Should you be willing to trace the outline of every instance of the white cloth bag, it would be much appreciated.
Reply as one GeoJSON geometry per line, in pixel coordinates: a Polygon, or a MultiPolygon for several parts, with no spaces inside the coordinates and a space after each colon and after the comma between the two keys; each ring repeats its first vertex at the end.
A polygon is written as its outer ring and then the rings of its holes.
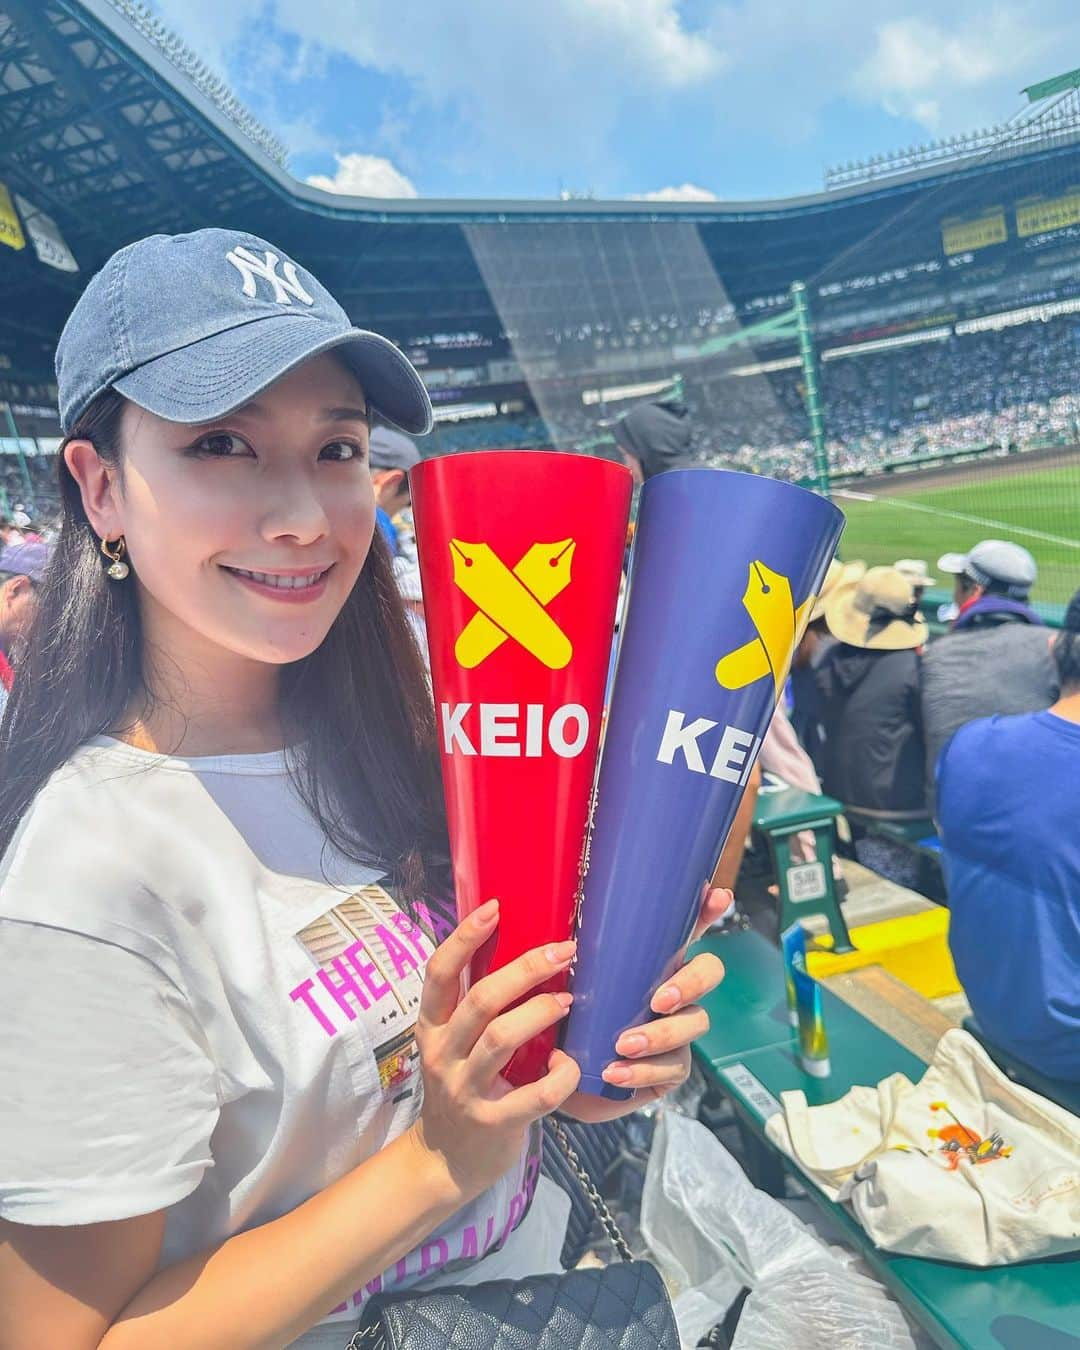
{"type": "Polygon", "coordinates": [[[1060,1106],[1009,1080],[968,1033],[953,1028],[941,1038],[925,1075],[917,1085],[898,1073],[872,1087],[857,1086],[836,1102],[810,1109],[801,1090],[782,1093],[783,1111],[767,1121],[766,1132],[830,1198],[847,1204],[875,1244],[884,1250],[981,1266],[1001,1265],[1080,1250],[1080,1120],[1060,1106]]]}

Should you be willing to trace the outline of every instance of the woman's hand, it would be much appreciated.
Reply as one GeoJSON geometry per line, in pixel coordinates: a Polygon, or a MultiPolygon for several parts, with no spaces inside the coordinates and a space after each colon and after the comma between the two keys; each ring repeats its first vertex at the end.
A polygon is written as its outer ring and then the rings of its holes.
{"type": "Polygon", "coordinates": [[[529,991],[569,966],[576,945],[569,941],[532,951],[478,981],[462,999],[461,978],[474,954],[489,940],[498,922],[498,904],[494,900],[473,913],[441,944],[428,962],[415,1034],[423,1071],[424,1099],[419,1120],[411,1127],[420,1146],[440,1157],[466,1203],[504,1175],[518,1160],[531,1122],[561,1107],[576,1089],[581,1074],[575,1062],[558,1049],[551,1054],[548,1073],[536,1083],[514,1089],[500,1074],[520,1046],[563,1019],[570,1008],[570,994],[539,994],[512,1008],[529,991]]]}
{"type": "MultiPolygon", "coordinates": [[[[616,1086],[637,1090],[636,1098],[621,1103],[585,1093],[577,1093],[564,1104],[563,1113],[590,1124],[615,1119],[663,1096],[686,1081],[691,1068],[691,1043],[709,1030],[709,1016],[697,1002],[719,985],[724,975],[723,963],[715,956],[704,952],[684,966],[654,995],[650,1007],[659,1019],[625,1031],[614,1046],[619,1057],[603,1073],[604,1080],[616,1086]]],[[[691,939],[692,944],[728,909],[734,900],[731,890],[705,888],[699,917],[691,939]]]]}

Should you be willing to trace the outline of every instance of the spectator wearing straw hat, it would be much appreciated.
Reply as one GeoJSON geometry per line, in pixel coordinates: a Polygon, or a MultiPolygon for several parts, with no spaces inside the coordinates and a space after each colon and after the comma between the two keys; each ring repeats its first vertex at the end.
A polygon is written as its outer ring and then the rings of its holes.
{"type": "Polygon", "coordinates": [[[927,624],[918,613],[910,581],[893,568],[873,567],[859,580],[842,583],[827,597],[824,619],[837,644],[827,653],[816,674],[825,731],[824,790],[846,805],[859,861],[892,880],[909,886],[917,879],[918,859],[900,845],[868,833],[874,820],[915,820],[925,815],[925,774],[919,702],[919,651],[927,639],[927,624]]]}
{"type": "Polygon", "coordinates": [[[1049,710],[977,720],[956,731],[938,761],[938,814],[952,914],[949,940],[955,965],[976,1018],[989,1039],[1050,1077],[1080,1083],[1080,798],[1080,590],[1073,597],[1052,649],[1061,685],[1060,697],[1049,710]]]}
{"type": "Polygon", "coordinates": [[[1051,635],[1028,601],[1038,573],[1034,557],[1021,546],[1002,540],[984,540],[966,553],[948,553],[939,560],[939,568],[955,578],[954,597],[959,610],[949,633],[930,647],[922,664],[922,719],[925,731],[929,800],[933,805],[933,772],[939,753],[957,729],[969,721],[995,714],[1017,714],[1047,709],[1057,696],[1058,679],[1051,653],[1051,635]]]}
{"type": "Polygon", "coordinates": [[[792,705],[791,722],[796,734],[809,755],[814,770],[820,779],[824,769],[824,729],[821,716],[820,696],[816,684],[816,671],[836,640],[829,633],[824,617],[826,600],[840,585],[858,580],[865,574],[866,564],[858,560],[843,563],[835,559],[830,564],[819,595],[811,611],[810,619],[794,654],[790,678],[792,705]]]}

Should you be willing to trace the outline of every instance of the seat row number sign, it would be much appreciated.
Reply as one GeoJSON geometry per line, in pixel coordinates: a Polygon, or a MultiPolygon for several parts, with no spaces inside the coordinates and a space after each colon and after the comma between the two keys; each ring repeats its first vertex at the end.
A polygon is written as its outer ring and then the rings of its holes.
{"type": "Polygon", "coordinates": [[[783,1110],[778,1101],[752,1072],[740,1061],[719,1070],[720,1076],[724,1078],[765,1121],[783,1110]]]}
{"type": "Polygon", "coordinates": [[[786,874],[787,886],[790,899],[793,903],[801,903],[823,899],[827,892],[825,867],[821,860],[789,867],[786,874]]]}

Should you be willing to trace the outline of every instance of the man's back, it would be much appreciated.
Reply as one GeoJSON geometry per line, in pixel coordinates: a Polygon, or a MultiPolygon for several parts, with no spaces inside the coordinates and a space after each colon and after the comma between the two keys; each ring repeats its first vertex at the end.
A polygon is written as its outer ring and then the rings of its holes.
{"type": "Polygon", "coordinates": [[[975,1014],[988,1037],[1050,1076],[1080,1082],[1080,813],[1080,724],[1045,711],[1016,717],[991,717],[959,729],[943,753],[938,778],[938,819],[947,869],[951,915],[950,945],[959,976],[975,1014]]]}
{"type": "Polygon", "coordinates": [[[914,650],[865,650],[840,642],[829,651],[815,675],[822,702],[822,718],[825,730],[823,789],[850,806],[881,812],[922,811],[924,804],[923,748],[918,712],[918,656],[914,650]]]}
{"type": "Polygon", "coordinates": [[[926,763],[932,791],[934,769],[939,753],[959,727],[979,718],[1039,711],[1048,708],[1057,696],[1057,677],[1050,650],[1051,635],[1044,626],[1009,621],[993,626],[964,628],[932,642],[923,656],[921,671],[922,718],[926,742],[926,763]]]}

